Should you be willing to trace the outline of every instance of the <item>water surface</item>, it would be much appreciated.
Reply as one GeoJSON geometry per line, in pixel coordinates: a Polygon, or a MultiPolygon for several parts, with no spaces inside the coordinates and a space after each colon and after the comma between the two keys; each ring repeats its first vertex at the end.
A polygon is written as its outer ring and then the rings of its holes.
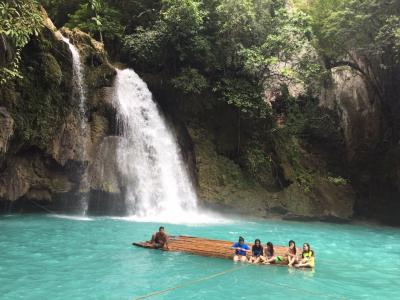
{"type": "MultiPolygon", "coordinates": [[[[0,217],[0,299],[134,299],[152,292],[172,287],[240,266],[228,260],[200,257],[184,254],[163,252],[132,247],[130,242],[146,240],[159,224],[134,222],[120,219],[104,218],[64,218],[45,215],[10,215],[0,217]]],[[[316,252],[316,267],[314,272],[269,266],[248,266],[212,279],[206,280],[153,297],[148,299],[256,299],[368,299],[400,299],[400,229],[367,225],[343,225],[319,223],[302,223],[271,220],[267,221],[237,221],[225,224],[209,225],[165,225],[169,233],[182,234],[230,240],[235,241],[240,234],[248,240],[259,238],[264,242],[272,241],[276,244],[286,244],[289,239],[295,239],[298,244],[308,241],[316,252]]]]}

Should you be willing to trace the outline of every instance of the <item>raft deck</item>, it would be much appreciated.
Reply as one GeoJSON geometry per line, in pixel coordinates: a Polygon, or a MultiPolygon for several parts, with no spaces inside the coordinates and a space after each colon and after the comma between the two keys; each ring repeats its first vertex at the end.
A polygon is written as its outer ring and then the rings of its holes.
{"type": "MultiPolygon", "coordinates": [[[[169,238],[168,249],[162,248],[158,250],[177,252],[182,252],[202,256],[221,258],[228,259],[232,259],[234,255],[234,250],[230,249],[233,243],[234,242],[229,241],[209,239],[189,236],[174,236],[169,238]]],[[[287,252],[288,248],[281,246],[274,246],[275,256],[280,256],[284,257],[287,252]]],[[[133,245],[144,248],[157,249],[154,246],[147,242],[134,242],[133,245]]],[[[285,257],[282,262],[276,263],[282,265],[287,265],[287,261],[285,257]]],[[[297,249],[297,253],[301,253],[301,249],[297,249]]],[[[247,242],[251,249],[252,244],[247,242]]]]}

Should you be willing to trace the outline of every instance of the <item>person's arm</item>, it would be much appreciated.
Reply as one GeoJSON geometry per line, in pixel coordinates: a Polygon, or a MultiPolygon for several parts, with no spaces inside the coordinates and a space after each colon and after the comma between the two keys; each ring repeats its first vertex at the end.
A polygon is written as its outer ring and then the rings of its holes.
{"type": "Polygon", "coordinates": [[[230,248],[234,250],[242,250],[243,249],[238,243],[234,243],[230,248]]]}
{"type": "Polygon", "coordinates": [[[166,234],[165,238],[165,242],[163,247],[166,249],[169,249],[169,244],[168,246],[169,242],[169,235],[166,234]]]}

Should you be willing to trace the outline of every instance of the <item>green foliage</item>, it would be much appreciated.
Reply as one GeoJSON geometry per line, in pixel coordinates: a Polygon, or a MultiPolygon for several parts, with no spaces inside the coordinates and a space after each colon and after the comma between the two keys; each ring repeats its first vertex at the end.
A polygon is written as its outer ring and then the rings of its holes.
{"type": "Polygon", "coordinates": [[[23,79],[19,81],[16,87],[18,94],[17,102],[13,103],[10,108],[11,112],[16,123],[16,130],[17,140],[23,144],[32,144],[37,145],[43,149],[48,149],[51,145],[51,141],[60,123],[65,120],[67,111],[71,108],[71,104],[65,101],[66,97],[65,93],[60,91],[60,82],[62,74],[54,57],[50,53],[45,53],[30,61],[23,61],[23,66],[28,68],[23,70],[25,75],[23,79]],[[37,84],[37,78],[43,78],[44,84],[37,84]]]}
{"type": "MultiPolygon", "coordinates": [[[[310,17],[302,11],[288,12],[286,0],[172,0],[152,1],[138,0],[133,2],[126,0],[88,0],[71,15],[67,26],[79,28],[101,38],[104,33],[106,45],[114,39],[113,46],[121,41],[123,57],[139,71],[150,72],[161,72],[171,81],[171,85],[187,93],[198,93],[205,85],[200,76],[207,78],[209,88],[216,92],[220,99],[236,107],[247,117],[259,117],[263,118],[267,116],[263,93],[264,89],[275,85],[276,81],[292,81],[309,83],[319,77],[320,68],[315,55],[311,55],[309,40],[312,36],[310,17]],[[182,83],[188,84],[191,76],[198,79],[190,87],[183,89],[182,83]],[[197,70],[198,74],[188,73],[188,70],[197,70]]],[[[58,0],[43,0],[52,11],[58,11],[66,6],[58,0]]]]}
{"type": "Polygon", "coordinates": [[[288,174],[284,174],[288,177],[287,179],[294,182],[306,193],[311,192],[314,186],[315,181],[316,171],[306,165],[305,160],[300,147],[299,141],[295,136],[291,135],[289,131],[285,130],[275,130],[272,137],[275,144],[277,150],[281,156],[281,162],[283,165],[287,165],[286,170],[290,169],[292,171],[288,174]]]}
{"type": "Polygon", "coordinates": [[[70,28],[74,28],[76,27],[87,32],[103,41],[103,37],[107,38],[111,40],[121,36],[123,28],[119,21],[121,13],[109,5],[103,0],[89,0],[87,3],[81,4],[79,9],[74,14],[70,15],[70,19],[66,26],[70,28]]]}
{"type": "MultiPolygon", "coordinates": [[[[198,73],[209,78],[210,87],[220,99],[236,107],[247,117],[264,118],[269,115],[263,96],[263,90],[278,79],[298,80],[305,73],[318,73],[317,67],[310,66],[307,72],[300,73],[299,67],[309,66],[315,57],[309,56],[307,60],[298,58],[298,53],[308,42],[311,31],[308,17],[304,12],[289,13],[286,9],[285,1],[271,0],[259,1],[253,0],[239,1],[229,0],[207,1],[187,0],[183,1],[173,0],[164,0],[158,14],[158,19],[146,27],[138,27],[135,32],[124,37],[124,47],[131,63],[145,69],[164,71],[174,81],[172,85],[182,90],[182,86],[176,84],[176,78],[180,78],[190,69],[197,69],[198,73]]],[[[199,89],[193,89],[194,94],[199,89]]]]}
{"type": "Polygon", "coordinates": [[[217,82],[213,91],[220,95],[221,99],[232,105],[236,107],[243,113],[247,115],[252,118],[259,118],[266,119],[270,114],[269,107],[266,105],[261,96],[262,88],[258,83],[251,82],[251,81],[244,78],[223,78],[218,82],[217,82]]]}
{"type": "Polygon", "coordinates": [[[191,68],[184,68],[178,76],[171,80],[172,85],[179,90],[180,90],[185,94],[199,94],[207,88],[208,84],[206,78],[198,72],[198,70],[191,68]]]}
{"type": "Polygon", "coordinates": [[[0,85],[4,84],[14,78],[21,78],[21,75],[19,71],[19,66],[21,58],[21,50],[29,41],[31,35],[38,35],[41,27],[42,27],[42,15],[36,1],[32,0],[27,0],[19,1],[13,0],[15,1],[0,2],[0,38],[3,39],[10,44],[14,52],[10,60],[5,62],[5,65],[0,65],[0,85]]]}
{"type": "Polygon", "coordinates": [[[130,62],[140,68],[147,68],[148,70],[157,69],[162,61],[162,47],[164,40],[165,34],[165,30],[163,24],[159,24],[159,25],[147,30],[142,27],[138,27],[135,33],[128,35],[124,36],[123,41],[123,45],[125,50],[130,58],[130,62]]]}
{"type": "Polygon", "coordinates": [[[311,0],[298,4],[301,9],[308,12],[312,17],[314,30],[317,38],[316,43],[320,51],[325,55],[328,60],[350,59],[355,62],[354,54],[372,57],[378,55],[398,53],[399,37],[400,25],[399,21],[400,9],[400,2],[396,0],[366,0],[362,1],[358,0],[311,0]]]}
{"type": "Polygon", "coordinates": [[[382,54],[386,54],[390,50],[391,54],[394,56],[394,60],[396,64],[400,64],[400,16],[389,16],[385,21],[385,23],[379,30],[375,38],[375,42],[381,48],[382,54]]]}
{"type": "Polygon", "coordinates": [[[61,0],[39,0],[40,3],[45,9],[50,18],[57,28],[62,27],[66,23],[67,23],[69,18],[68,15],[73,14],[79,7],[82,2],[81,0],[67,0],[69,1],[61,0]]]}
{"type": "Polygon", "coordinates": [[[337,177],[328,176],[327,178],[329,182],[330,182],[338,186],[343,186],[348,184],[348,180],[344,178],[339,176],[337,177]]]}
{"type": "Polygon", "coordinates": [[[263,149],[263,145],[258,140],[254,140],[247,146],[244,155],[244,166],[248,173],[259,182],[262,186],[267,187],[271,187],[275,186],[276,180],[274,177],[273,164],[272,157],[263,149]]]}

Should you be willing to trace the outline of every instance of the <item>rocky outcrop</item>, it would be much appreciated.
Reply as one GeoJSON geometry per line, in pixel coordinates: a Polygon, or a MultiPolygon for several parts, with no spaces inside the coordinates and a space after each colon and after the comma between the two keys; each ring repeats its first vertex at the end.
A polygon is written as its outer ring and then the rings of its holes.
{"type": "Polygon", "coordinates": [[[9,113],[5,107],[0,107],[0,156],[5,154],[7,152],[9,139],[10,139],[14,132],[14,121],[9,113]]]}
{"type": "Polygon", "coordinates": [[[364,159],[370,156],[379,142],[382,135],[381,123],[382,115],[380,104],[378,99],[370,89],[361,75],[349,67],[340,67],[332,69],[332,83],[322,91],[320,99],[320,105],[337,112],[339,116],[345,139],[347,158],[349,162],[362,159],[359,155],[364,155],[364,159]]]}
{"type": "Polygon", "coordinates": [[[116,194],[120,194],[123,187],[124,183],[122,179],[119,175],[116,152],[117,154],[117,147],[120,142],[121,137],[114,136],[110,136],[104,138],[97,149],[97,153],[96,153],[92,162],[89,168],[89,180],[91,188],[95,190],[102,191],[107,193],[116,194]]]}
{"type": "Polygon", "coordinates": [[[95,41],[88,35],[78,30],[61,29],[62,34],[68,37],[78,49],[84,64],[87,102],[86,115],[81,115],[76,97],[72,97],[72,57],[68,47],[61,39],[61,33],[57,31],[49,18],[44,13],[44,27],[38,36],[33,38],[23,50],[22,54],[21,69],[23,79],[12,82],[0,89],[0,201],[13,202],[15,207],[23,207],[22,203],[29,203],[33,201],[51,204],[52,209],[76,208],[82,193],[89,194],[94,191],[103,193],[103,198],[105,202],[109,194],[111,198],[120,191],[115,164],[115,147],[119,138],[110,136],[114,133],[115,120],[109,91],[116,73],[108,61],[103,45],[95,41]],[[82,116],[85,119],[87,130],[82,131],[82,116]]]}
{"type": "Polygon", "coordinates": [[[280,215],[290,219],[348,221],[352,218],[355,194],[350,184],[344,179],[332,175],[325,161],[313,151],[307,149],[300,143],[284,137],[284,145],[278,146],[271,136],[266,136],[264,140],[254,135],[259,133],[259,126],[248,119],[241,120],[240,134],[237,126],[237,113],[231,106],[216,99],[215,95],[209,94],[193,97],[178,94],[163,83],[162,78],[152,75],[142,74],[164,111],[175,120],[179,120],[188,130],[193,148],[183,147],[184,152],[193,152],[195,163],[195,175],[199,197],[202,204],[208,207],[261,217],[280,215]],[[307,187],[298,183],[303,180],[309,180],[307,187]],[[238,133],[240,137],[240,150],[238,153],[238,133]],[[298,149],[298,154],[293,154],[293,148],[298,149]],[[308,173],[303,172],[304,168],[308,173]]]}
{"type": "MultiPolygon", "coordinates": [[[[320,105],[337,113],[344,135],[346,160],[348,176],[357,195],[354,207],[355,214],[362,217],[378,219],[387,223],[399,224],[398,212],[400,207],[398,200],[400,196],[399,181],[399,150],[398,143],[399,139],[398,130],[400,122],[398,116],[398,85],[394,83],[398,73],[395,68],[389,70],[383,69],[379,66],[379,62],[375,62],[377,68],[369,72],[375,72],[374,79],[383,84],[378,95],[376,84],[365,77],[363,73],[348,66],[332,68],[332,83],[324,88],[322,92],[320,105]]],[[[360,64],[363,68],[367,69],[361,62],[360,64]]]]}

